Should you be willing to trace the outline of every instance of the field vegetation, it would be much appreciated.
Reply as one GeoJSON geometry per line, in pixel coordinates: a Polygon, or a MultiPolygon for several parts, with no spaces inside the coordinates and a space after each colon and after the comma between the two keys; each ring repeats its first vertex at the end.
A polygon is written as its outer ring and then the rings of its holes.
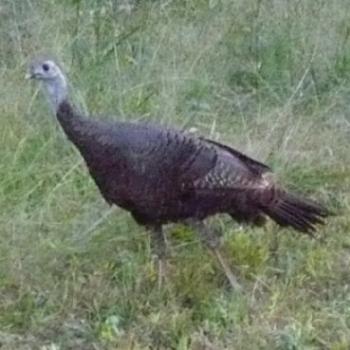
{"type": "Polygon", "coordinates": [[[315,349],[350,350],[350,3],[345,0],[326,1],[322,0],[123,0],[0,0],[0,349],[83,350],[109,349],[244,350],[272,349],[289,350],[315,349]],[[218,264],[200,243],[195,233],[179,225],[168,226],[167,234],[172,246],[171,271],[163,290],[157,288],[157,275],[147,233],[123,210],[108,207],[99,194],[78,153],[63,135],[37,86],[24,79],[27,63],[39,53],[59,58],[70,79],[73,99],[78,106],[99,118],[121,120],[147,120],[188,129],[196,128],[198,133],[225,142],[272,166],[281,182],[326,204],[336,213],[313,239],[286,229],[278,229],[272,222],[263,228],[241,227],[223,216],[212,221],[224,231],[225,250],[244,288],[242,293],[231,291],[218,264]]]}

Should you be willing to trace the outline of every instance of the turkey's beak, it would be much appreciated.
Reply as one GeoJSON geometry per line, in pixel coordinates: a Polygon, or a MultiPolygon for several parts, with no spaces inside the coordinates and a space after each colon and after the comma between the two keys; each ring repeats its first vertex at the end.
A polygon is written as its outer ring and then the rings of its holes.
{"type": "Polygon", "coordinates": [[[25,75],[25,79],[27,80],[36,78],[37,74],[36,70],[34,66],[30,65],[27,69],[27,71],[25,75]]]}
{"type": "Polygon", "coordinates": [[[25,79],[27,80],[35,78],[35,74],[32,72],[27,72],[25,75],[25,79]]]}

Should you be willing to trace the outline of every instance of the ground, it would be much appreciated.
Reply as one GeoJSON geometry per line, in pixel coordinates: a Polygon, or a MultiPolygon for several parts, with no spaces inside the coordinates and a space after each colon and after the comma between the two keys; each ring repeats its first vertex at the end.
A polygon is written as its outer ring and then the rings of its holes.
{"type": "Polygon", "coordinates": [[[350,5],[349,1],[186,0],[154,1],[70,0],[0,0],[0,7],[0,209],[0,349],[85,349],[174,349],[181,350],[248,349],[320,349],[341,350],[350,349],[350,154],[349,150],[350,130],[350,5]],[[70,79],[72,99],[82,111],[89,111],[96,118],[123,120],[149,120],[188,129],[196,128],[198,133],[225,142],[272,166],[280,182],[325,204],[336,214],[320,229],[315,239],[278,227],[270,222],[263,228],[241,227],[225,217],[217,217],[212,223],[224,231],[225,251],[243,286],[243,292],[231,291],[217,263],[201,245],[195,233],[183,226],[168,226],[167,233],[172,249],[169,277],[163,289],[159,290],[148,234],[125,211],[110,207],[103,201],[77,152],[65,138],[36,84],[25,80],[26,64],[40,53],[58,58],[70,79]]]}

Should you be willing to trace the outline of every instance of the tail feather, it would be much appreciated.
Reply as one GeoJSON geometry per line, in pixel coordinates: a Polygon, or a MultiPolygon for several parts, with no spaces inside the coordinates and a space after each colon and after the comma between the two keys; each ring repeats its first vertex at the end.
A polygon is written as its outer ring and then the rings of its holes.
{"type": "Polygon", "coordinates": [[[331,213],[321,205],[308,199],[304,199],[290,193],[280,192],[278,195],[277,199],[268,205],[262,207],[262,210],[277,223],[282,226],[290,226],[299,231],[310,234],[316,231],[316,224],[324,224],[323,218],[327,217],[331,213]]]}

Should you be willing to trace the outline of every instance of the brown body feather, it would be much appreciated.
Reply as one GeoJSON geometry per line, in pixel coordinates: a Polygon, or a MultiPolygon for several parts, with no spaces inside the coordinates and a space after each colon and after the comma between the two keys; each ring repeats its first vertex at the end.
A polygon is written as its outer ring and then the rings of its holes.
{"type": "Polygon", "coordinates": [[[227,146],[214,141],[196,137],[179,131],[143,124],[102,122],[85,118],[76,113],[68,102],[64,101],[58,108],[57,115],[59,121],[70,140],[75,144],[84,158],[91,174],[105,199],[111,204],[115,204],[131,212],[134,218],[141,224],[160,224],[192,218],[201,220],[216,213],[229,213],[236,221],[262,225],[267,215],[281,226],[290,226],[299,231],[311,233],[328,213],[321,205],[289,193],[278,187],[269,175],[270,168],[227,146]]]}

